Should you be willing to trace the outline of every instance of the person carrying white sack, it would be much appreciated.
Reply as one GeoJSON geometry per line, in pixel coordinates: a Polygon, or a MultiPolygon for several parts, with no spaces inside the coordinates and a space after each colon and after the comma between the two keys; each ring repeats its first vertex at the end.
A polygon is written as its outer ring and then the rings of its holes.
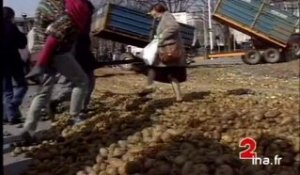
{"type": "Polygon", "coordinates": [[[164,83],[171,83],[174,92],[176,97],[176,101],[182,101],[183,99],[180,87],[180,83],[187,81],[186,62],[186,56],[182,40],[180,34],[180,27],[173,15],[169,12],[168,12],[166,7],[161,4],[156,4],[150,9],[150,13],[154,18],[159,19],[159,23],[156,30],[156,35],[153,41],[144,49],[143,58],[148,65],[149,69],[148,72],[148,76],[147,87],[140,93],[145,94],[154,92],[155,89],[152,82],[156,81],[164,83]],[[151,53],[156,53],[154,57],[151,58],[151,53]]]}

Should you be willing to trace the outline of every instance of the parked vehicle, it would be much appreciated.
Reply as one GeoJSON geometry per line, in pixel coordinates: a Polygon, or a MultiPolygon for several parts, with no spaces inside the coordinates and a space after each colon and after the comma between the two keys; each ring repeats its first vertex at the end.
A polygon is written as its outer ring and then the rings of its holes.
{"type": "Polygon", "coordinates": [[[295,58],[299,58],[300,54],[300,30],[299,17],[284,11],[278,9],[261,0],[219,0],[213,15],[213,19],[228,26],[244,33],[252,37],[253,41],[253,49],[248,50],[242,58],[245,63],[250,64],[256,64],[264,62],[271,63],[277,63],[283,61],[287,61],[295,58]]]}

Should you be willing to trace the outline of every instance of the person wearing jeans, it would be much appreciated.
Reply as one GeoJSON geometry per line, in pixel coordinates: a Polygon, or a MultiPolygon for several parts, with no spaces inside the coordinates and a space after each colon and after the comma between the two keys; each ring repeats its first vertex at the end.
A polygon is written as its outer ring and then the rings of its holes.
{"type": "Polygon", "coordinates": [[[31,56],[36,57],[37,62],[33,68],[26,77],[44,76],[42,82],[41,89],[33,100],[29,109],[21,136],[24,140],[29,142],[36,129],[38,122],[41,117],[41,112],[44,107],[49,105],[50,99],[56,79],[56,74],[59,73],[71,81],[74,86],[72,90],[71,101],[69,110],[71,117],[75,122],[77,118],[80,118],[80,113],[83,108],[88,88],[88,78],[74,57],[71,52],[78,37],[81,34],[87,33],[90,25],[88,18],[92,13],[88,5],[87,0],[41,0],[36,11],[36,17],[34,27],[34,40],[31,56]]]}
{"type": "Polygon", "coordinates": [[[69,112],[71,116],[77,117],[80,113],[83,108],[84,104],[84,100],[81,100],[86,98],[88,86],[88,80],[86,75],[79,65],[76,61],[71,53],[66,53],[57,55],[52,58],[53,63],[52,63],[55,70],[50,70],[49,73],[44,75],[42,84],[42,88],[40,92],[36,96],[33,100],[29,109],[24,127],[24,131],[29,132],[30,135],[35,131],[38,122],[41,116],[41,109],[46,106],[49,102],[56,80],[56,71],[61,73],[62,75],[66,77],[74,84],[74,88],[72,90],[70,108],[69,112]],[[68,65],[68,69],[66,69],[65,65],[68,65]]]}
{"type": "Polygon", "coordinates": [[[14,18],[15,13],[11,8],[7,7],[3,7],[4,34],[1,47],[3,54],[3,62],[2,67],[3,75],[2,79],[3,87],[3,103],[4,111],[3,116],[4,122],[8,122],[11,124],[16,124],[21,123],[21,113],[19,108],[28,89],[27,84],[25,77],[25,71],[24,73],[25,64],[22,60],[18,49],[23,49],[26,47],[27,43],[26,35],[20,32],[15,24],[12,22],[14,18]],[[14,88],[13,82],[15,82],[15,86],[14,88]]]}
{"type": "Polygon", "coordinates": [[[19,107],[22,103],[24,97],[28,89],[26,79],[23,77],[25,76],[23,70],[18,70],[20,71],[15,71],[11,73],[11,75],[4,74],[3,77],[3,86],[4,106],[5,115],[4,121],[8,121],[11,124],[16,124],[21,123],[21,119],[22,115],[19,109],[19,107]],[[13,79],[15,83],[15,88],[13,85],[13,79]]]}
{"type": "MultiPolygon", "coordinates": [[[[87,95],[84,101],[84,106],[82,111],[83,115],[82,115],[83,117],[86,113],[88,109],[88,105],[90,102],[91,95],[94,89],[95,85],[95,78],[94,73],[95,65],[97,65],[96,60],[94,56],[91,51],[91,40],[89,34],[89,32],[87,32],[87,33],[79,35],[78,39],[75,45],[74,49],[72,53],[79,64],[87,76],[88,78],[88,90],[87,95]]],[[[62,91],[51,101],[50,106],[52,112],[55,112],[58,104],[64,101],[68,101],[70,98],[71,93],[73,85],[67,78],[67,82],[64,85],[62,91]]],[[[92,12],[94,9],[93,5],[89,2],[88,3],[89,7],[92,12]]],[[[89,19],[88,20],[90,24],[91,22],[91,15],[89,19]]],[[[86,30],[90,31],[90,27],[86,30]]]]}
{"type": "MultiPolygon", "coordinates": [[[[67,101],[69,101],[72,93],[73,84],[70,81],[66,80],[68,81],[64,83],[63,86],[56,96],[55,96],[51,99],[50,106],[50,110],[52,113],[56,113],[57,109],[57,106],[61,103],[67,101]]],[[[88,78],[88,92],[86,97],[84,101],[84,106],[82,112],[81,110],[82,115],[80,116],[83,116],[88,110],[88,106],[90,102],[92,92],[93,92],[95,85],[95,76],[93,71],[91,69],[89,72],[85,71],[86,74],[88,78]]]]}

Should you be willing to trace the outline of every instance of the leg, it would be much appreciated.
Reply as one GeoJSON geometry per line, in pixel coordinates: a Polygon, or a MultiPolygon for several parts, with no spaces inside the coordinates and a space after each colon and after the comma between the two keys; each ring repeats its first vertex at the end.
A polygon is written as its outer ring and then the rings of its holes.
{"type": "Polygon", "coordinates": [[[72,83],[74,87],[72,91],[70,106],[70,115],[75,116],[76,116],[80,113],[84,106],[84,99],[86,98],[88,87],[88,80],[87,76],[70,52],[65,54],[59,55],[53,58],[53,65],[59,73],[60,73],[68,79],[72,83]],[[66,70],[66,66],[67,64],[67,68],[66,70]]]}
{"type": "Polygon", "coordinates": [[[153,68],[149,68],[148,72],[147,81],[147,86],[150,87],[152,86],[154,81],[155,75],[155,70],[153,68]]]}
{"type": "Polygon", "coordinates": [[[21,71],[14,72],[13,77],[13,78],[15,81],[16,85],[14,89],[14,95],[12,103],[13,103],[14,110],[16,113],[15,117],[18,118],[19,118],[21,117],[21,113],[19,109],[20,104],[21,105],[24,98],[28,89],[28,86],[27,81],[26,81],[24,72],[20,70],[21,71]]]}
{"type": "Polygon", "coordinates": [[[14,96],[13,91],[12,78],[8,75],[4,75],[3,78],[3,101],[4,113],[5,111],[3,118],[5,120],[11,121],[12,119],[13,114],[12,110],[12,106],[13,94],[14,96]]]}
{"type": "Polygon", "coordinates": [[[156,74],[154,69],[150,67],[149,69],[148,67],[147,78],[147,85],[145,89],[140,92],[139,91],[139,96],[146,96],[154,92],[155,90],[153,85],[154,83],[154,79],[156,74]]]}
{"type": "Polygon", "coordinates": [[[177,79],[176,79],[172,77],[171,78],[172,87],[176,97],[176,101],[182,101],[182,95],[180,87],[180,84],[177,79]]]}
{"type": "Polygon", "coordinates": [[[88,93],[85,99],[84,110],[86,110],[88,105],[90,101],[91,95],[94,89],[95,85],[95,80],[94,71],[86,71],[87,77],[88,75],[89,82],[89,86],[88,93]]]}
{"type": "Polygon", "coordinates": [[[59,87],[59,90],[57,95],[51,97],[51,100],[49,106],[50,110],[49,111],[50,118],[53,119],[55,118],[55,114],[58,112],[57,109],[58,105],[64,102],[69,101],[70,101],[71,96],[72,92],[73,86],[71,82],[65,81],[67,82],[63,83],[61,87],[59,87]]]}
{"type": "Polygon", "coordinates": [[[35,96],[32,102],[28,112],[24,126],[24,131],[21,133],[30,132],[28,133],[33,133],[36,129],[38,122],[41,116],[41,112],[42,108],[45,108],[45,106],[48,106],[48,103],[51,96],[52,91],[54,86],[55,80],[55,78],[53,74],[50,74],[45,76],[43,81],[42,84],[42,88],[39,93],[35,96]]]}
{"type": "Polygon", "coordinates": [[[53,101],[57,101],[58,103],[66,101],[69,101],[71,97],[73,86],[71,82],[67,81],[65,82],[64,82],[60,88],[60,89],[57,95],[53,97],[52,101],[53,99],[53,101]]]}

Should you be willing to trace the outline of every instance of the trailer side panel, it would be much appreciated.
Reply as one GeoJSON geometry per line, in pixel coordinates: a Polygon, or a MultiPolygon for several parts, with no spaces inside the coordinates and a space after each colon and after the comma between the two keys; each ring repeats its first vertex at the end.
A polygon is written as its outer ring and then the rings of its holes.
{"type": "MultiPolygon", "coordinates": [[[[154,21],[152,17],[143,12],[125,7],[119,5],[111,4],[107,4],[104,8],[98,9],[93,18],[92,32],[94,35],[102,38],[111,40],[138,47],[145,47],[151,40],[152,35],[158,23],[154,21]]],[[[181,35],[184,43],[186,47],[191,46],[194,38],[194,27],[183,24],[180,23],[181,29],[181,35]]]]}
{"type": "Polygon", "coordinates": [[[214,19],[229,26],[249,35],[250,36],[263,41],[272,45],[279,47],[286,47],[290,36],[295,32],[298,21],[297,17],[284,11],[279,10],[265,3],[260,0],[220,0],[213,16],[214,19]]]}

